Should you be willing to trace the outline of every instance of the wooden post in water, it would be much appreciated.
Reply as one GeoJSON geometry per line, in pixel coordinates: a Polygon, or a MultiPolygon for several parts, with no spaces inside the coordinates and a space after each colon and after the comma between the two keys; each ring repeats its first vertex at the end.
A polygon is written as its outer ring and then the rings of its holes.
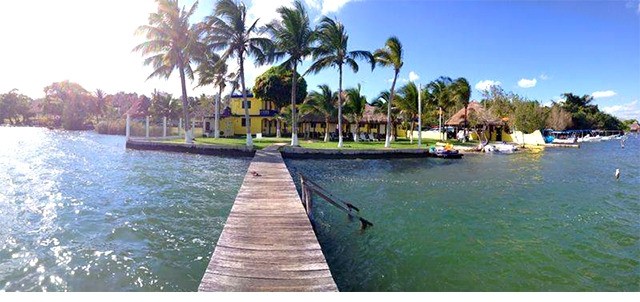
{"type": "Polygon", "coordinates": [[[146,121],[145,132],[145,137],[148,138],[149,138],[149,116],[147,116],[145,117],[146,121]]]}
{"type": "Polygon", "coordinates": [[[166,137],[167,135],[167,117],[165,117],[167,116],[163,117],[163,137],[166,137]]]}
{"type": "Polygon", "coordinates": [[[130,116],[131,115],[127,114],[126,119],[126,139],[128,140],[130,136],[130,116]]]}

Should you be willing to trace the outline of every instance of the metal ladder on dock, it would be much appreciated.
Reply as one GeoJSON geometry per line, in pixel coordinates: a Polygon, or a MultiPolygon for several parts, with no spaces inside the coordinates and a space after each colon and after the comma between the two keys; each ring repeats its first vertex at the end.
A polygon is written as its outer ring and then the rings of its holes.
{"type": "Polygon", "coordinates": [[[314,222],[313,214],[312,210],[313,206],[313,195],[314,193],[330,204],[334,206],[342,211],[347,213],[350,219],[355,218],[359,220],[362,230],[374,225],[373,223],[359,215],[359,208],[348,202],[342,200],[331,193],[315,182],[305,177],[300,173],[298,173],[301,183],[301,197],[304,207],[309,218],[312,223],[314,222]]]}

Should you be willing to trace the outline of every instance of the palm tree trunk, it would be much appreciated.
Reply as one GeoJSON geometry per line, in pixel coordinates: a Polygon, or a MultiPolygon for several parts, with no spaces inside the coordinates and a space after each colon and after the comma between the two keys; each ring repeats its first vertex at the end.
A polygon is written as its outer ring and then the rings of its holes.
{"type": "Polygon", "coordinates": [[[281,120],[278,118],[276,118],[276,136],[277,138],[281,138],[281,120]]]}
{"type": "Polygon", "coordinates": [[[464,134],[465,138],[467,137],[468,133],[467,134],[468,130],[467,114],[468,112],[468,104],[469,103],[465,104],[464,125],[464,134]]]}
{"type": "Polygon", "coordinates": [[[188,110],[188,105],[186,88],[186,84],[184,68],[182,63],[181,58],[179,58],[180,62],[178,67],[180,76],[182,97],[183,112],[185,119],[185,143],[189,144],[193,142],[191,137],[191,133],[189,132],[190,128],[188,110]]]}
{"type": "Polygon", "coordinates": [[[219,92],[218,97],[215,102],[214,111],[214,138],[217,138],[216,139],[220,137],[219,123],[220,115],[220,106],[223,89],[222,85],[220,86],[219,87],[219,92]]]}
{"type": "Polygon", "coordinates": [[[413,117],[412,118],[411,124],[410,139],[410,144],[413,144],[413,134],[415,123],[413,117]]]}
{"type": "Polygon", "coordinates": [[[339,65],[339,80],[338,101],[338,121],[339,137],[338,148],[342,148],[343,146],[342,125],[342,65],[339,65]]]}
{"type": "Polygon", "coordinates": [[[387,115],[387,123],[386,127],[387,127],[385,144],[385,148],[390,148],[391,138],[391,114],[392,102],[394,98],[395,92],[395,87],[399,70],[396,70],[394,75],[394,79],[392,83],[390,94],[390,97],[387,103],[388,110],[387,115]]]}
{"type": "Polygon", "coordinates": [[[246,129],[246,143],[247,147],[253,147],[251,129],[251,120],[249,115],[249,111],[246,90],[245,83],[244,64],[243,66],[244,61],[243,54],[240,54],[239,57],[240,69],[241,85],[242,89],[243,101],[245,111],[246,129]]]}
{"type": "Polygon", "coordinates": [[[299,146],[297,133],[297,129],[296,102],[296,98],[297,78],[296,80],[297,72],[297,64],[294,63],[292,70],[292,84],[291,95],[292,117],[292,133],[291,146],[299,146]]]}
{"type": "Polygon", "coordinates": [[[329,140],[329,117],[325,117],[325,131],[324,142],[328,142],[329,140]]]}

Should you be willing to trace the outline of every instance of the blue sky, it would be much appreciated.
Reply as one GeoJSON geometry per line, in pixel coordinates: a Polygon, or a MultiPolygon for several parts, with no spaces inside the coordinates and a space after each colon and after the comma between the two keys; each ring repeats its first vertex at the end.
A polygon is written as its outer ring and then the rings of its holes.
{"type": "MultiPolygon", "coordinates": [[[[544,103],[557,100],[563,92],[593,95],[600,108],[622,118],[640,118],[640,0],[600,1],[478,1],[304,0],[314,20],[324,14],[343,22],[350,37],[349,47],[354,50],[374,50],[383,46],[385,40],[392,35],[398,36],[404,47],[405,57],[399,85],[403,85],[411,78],[424,85],[440,76],[465,77],[473,87],[472,99],[480,99],[480,92],[476,87],[499,82],[504,89],[544,103]]],[[[132,35],[136,27],[145,23],[149,12],[156,10],[153,0],[73,1],[18,0],[5,3],[0,21],[0,39],[13,42],[18,47],[3,47],[0,51],[0,59],[5,71],[0,77],[0,94],[14,88],[33,97],[41,97],[43,86],[67,79],[79,83],[89,90],[102,89],[109,93],[128,91],[148,94],[155,88],[179,94],[179,82],[176,74],[168,80],[156,79],[145,81],[151,69],[142,65],[142,57],[130,50],[144,38],[132,35]]],[[[377,67],[373,73],[363,61],[357,75],[346,70],[343,87],[352,87],[360,83],[364,93],[370,100],[380,92],[390,88],[391,69],[377,67]]],[[[275,8],[290,4],[292,0],[246,0],[250,17],[267,22],[277,17],[275,8]]],[[[336,69],[329,69],[318,74],[305,77],[311,90],[324,83],[336,90],[338,86],[336,69]]],[[[201,1],[194,22],[211,13],[214,1],[201,1]]],[[[256,67],[249,64],[247,74],[249,83],[269,66],[256,67]]],[[[212,88],[191,89],[190,94],[212,93],[212,88]]],[[[184,0],[181,4],[190,5],[194,0],[184,0]]]]}

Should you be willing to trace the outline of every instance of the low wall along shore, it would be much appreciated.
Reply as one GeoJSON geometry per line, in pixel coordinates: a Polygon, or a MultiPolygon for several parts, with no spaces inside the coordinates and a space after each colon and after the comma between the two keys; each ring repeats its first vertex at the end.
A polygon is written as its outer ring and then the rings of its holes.
{"type": "Polygon", "coordinates": [[[126,148],[138,150],[143,150],[162,151],[209,155],[236,157],[253,157],[255,154],[255,150],[247,148],[246,146],[223,146],[211,145],[193,144],[177,143],[157,142],[142,140],[129,139],[126,143],[126,148]]]}

